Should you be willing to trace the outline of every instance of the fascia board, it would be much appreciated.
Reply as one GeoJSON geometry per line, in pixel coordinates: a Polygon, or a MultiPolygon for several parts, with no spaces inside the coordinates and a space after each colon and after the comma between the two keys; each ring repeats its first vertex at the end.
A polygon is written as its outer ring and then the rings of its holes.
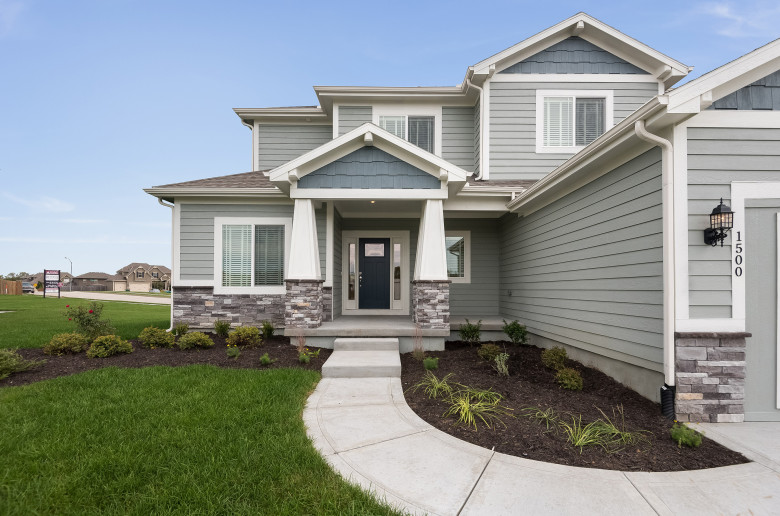
{"type": "Polygon", "coordinates": [[[285,197],[283,193],[277,188],[240,188],[236,187],[228,188],[206,187],[184,188],[151,188],[143,189],[143,191],[151,195],[159,198],[163,197],[198,196],[223,197],[233,197],[250,196],[267,197],[271,198],[276,197],[285,197]]]}
{"type": "Polygon", "coordinates": [[[780,38],[712,71],[707,73],[692,81],[669,92],[669,112],[675,112],[696,99],[711,92],[713,101],[731,93],[777,70],[780,66],[780,38]]]}

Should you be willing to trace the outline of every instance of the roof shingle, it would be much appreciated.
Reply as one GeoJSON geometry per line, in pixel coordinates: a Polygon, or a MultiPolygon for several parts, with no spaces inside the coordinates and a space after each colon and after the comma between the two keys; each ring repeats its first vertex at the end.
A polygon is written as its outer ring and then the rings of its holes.
{"type": "Polygon", "coordinates": [[[206,187],[221,188],[261,188],[276,189],[265,174],[266,170],[263,171],[255,171],[214,177],[177,183],[156,186],[155,188],[202,188],[206,187]]]}

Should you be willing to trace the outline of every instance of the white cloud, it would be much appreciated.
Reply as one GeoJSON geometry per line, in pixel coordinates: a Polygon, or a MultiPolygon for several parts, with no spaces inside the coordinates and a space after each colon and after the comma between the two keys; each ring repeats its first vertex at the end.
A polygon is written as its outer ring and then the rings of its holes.
{"type": "Polygon", "coordinates": [[[717,34],[731,38],[777,38],[778,34],[777,28],[780,23],[780,5],[775,1],[769,2],[762,0],[754,0],[736,3],[729,1],[709,2],[698,4],[695,10],[699,14],[710,17],[715,19],[714,29],[717,34]]]}
{"type": "Polygon", "coordinates": [[[59,213],[68,212],[74,209],[73,205],[64,201],[50,197],[30,198],[21,198],[4,192],[4,196],[10,200],[19,204],[48,212],[59,213]]]}
{"type": "Polygon", "coordinates": [[[4,35],[10,32],[19,16],[25,7],[24,2],[17,0],[0,0],[0,36],[4,35]]]}

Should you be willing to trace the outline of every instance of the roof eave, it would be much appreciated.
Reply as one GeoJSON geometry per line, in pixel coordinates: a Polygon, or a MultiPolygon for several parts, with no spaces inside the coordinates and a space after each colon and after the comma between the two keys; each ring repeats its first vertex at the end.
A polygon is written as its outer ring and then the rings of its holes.
{"type": "Polygon", "coordinates": [[[205,196],[214,197],[258,197],[271,198],[275,197],[284,198],[288,198],[277,188],[257,188],[235,187],[222,188],[218,187],[185,187],[163,188],[154,187],[143,189],[146,193],[159,198],[169,199],[175,197],[205,196]]]}

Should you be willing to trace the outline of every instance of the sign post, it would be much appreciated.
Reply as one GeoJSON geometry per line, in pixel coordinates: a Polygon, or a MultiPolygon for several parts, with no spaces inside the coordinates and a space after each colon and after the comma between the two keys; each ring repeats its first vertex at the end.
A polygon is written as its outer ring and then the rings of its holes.
{"type": "Polygon", "coordinates": [[[55,294],[56,292],[58,298],[60,298],[60,270],[44,270],[44,299],[47,294],[55,294]]]}

